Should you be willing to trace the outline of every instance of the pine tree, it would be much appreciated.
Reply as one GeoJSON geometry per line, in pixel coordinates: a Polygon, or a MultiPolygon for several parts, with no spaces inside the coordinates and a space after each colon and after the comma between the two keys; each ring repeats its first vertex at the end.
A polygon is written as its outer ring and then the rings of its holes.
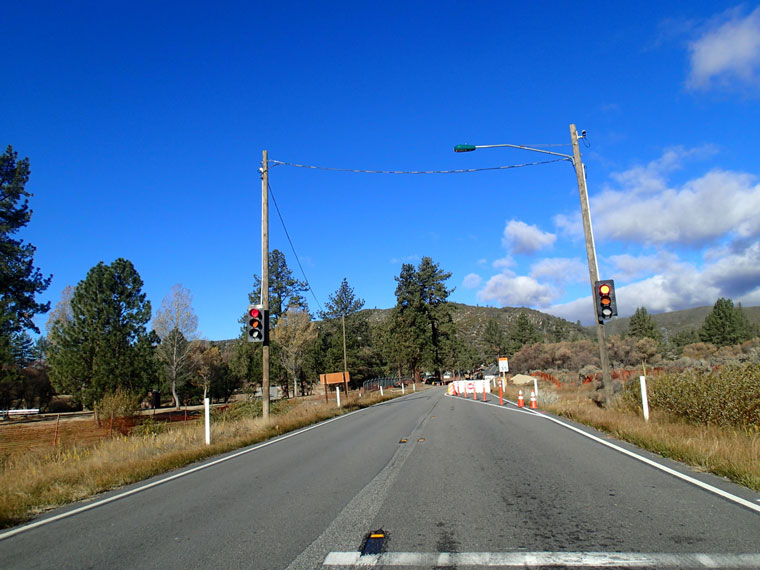
{"type": "Polygon", "coordinates": [[[370,363],[364,361],[363,356],[367,356],[373,351],[363,350],[371,341],[369,324],[367,314],[360,312],[364,305],[365,301],[357,296],[345,277],[337,291],[329,296],[325,304],[326,310],[321,312],[320,316],[323,320],[320,330],[320,344],[323,350],[322,367],[325,372],[341,371],[344,369],[343,332],[345,326],[345,336],[347,368],[351,372],[352,382],[364,379],[367,370],[373,368],[370,363]]]}
{"type": "Polygon", "coordinates": [[[651,315],[649,315],[645,307],[641,307],[636,309],[629,322],[627,335],[637,338],[649,338],[659,343],[662,339],[661,333],[657,327],[651,315]]]}
{"type": "Polygon", "coordinates": [[[71,322],[57,322],[52,329],[49,359],[51,380],[58,392],[71,394],[83,405],[90,407],[106,393],[121,388],[142,397],[156,377],[153,346],[158,340],[156,333],[147,334],[146,327],[151,317],[151,306],[142,290],[143,282],[131,262],[121,258],[108,265],[101,262],[90,270],[85,279],[78,284],[71,301],[71,322]]]}
{"type": "Polygon", "coordinates": [[[447,356],[453,352],[452,344],[454,337],[453,323],[447,298],[452,291],[447,288],[445,282],[452,274],[445,272],[429,257],[423,257],[417,268],[410,264],[404,264],[398,277],[395,278],[398,284],[396,290],[397,303],[390,318],[390,329],[389,360],[403,364],[418,377],[423,366],[439,373],[447,356]]]}
{"type": "Polygon", "coordinates": [[[740,307],[735,307],[731,299],[719,298],[716,302],[711,312],[706,318],[699,332],[700,341],[712,343],[717,346],[730,346],[746,341],[751,337],[751,328],[743,312],[740,307]]]}
{"type": "Polygon", "coordinates": [[[13,357],[19,354],[18,341],[26,330],[40,331],[32,319],[36,314],[48,312],[50,303],[37,303],[34,297],[48,288],[52,277],[44,277],[34,265],[35,247],[15,237],[31,220],[32,212],[29,207],[28,198],[32,196],[25,187],[29,179],[30,167],[28,158],[19,160],[16,152],[9,145],[4,154],[0,155],[0,369],[13,373],[18,366],[13,357]]]}
{"type": "Polygon", "coordinates": [[[524,311],[520,311],[517,318],[510,328],[507,339],[507,350],[508,354],[513,355],[517,353],[525,344],[532,344],[540,341],[541,337],[536,327],[530,320],[524,311]]]}
{"type": "MultiPolygon", "coordinates": [[[[280,250],[276,249],[269,253],[269,307],[270,329],[274,328],[280,316],[290,307],[300,307],[308,310],[307,302],[301,294],[308,290],[308,284],[293,277],[292,272],[288,266],[284,255],[280,250]]],[[[253,304],[259,303],[261,298],[261,277],[255,273],[253,290],[249,297],[249,302],[253,304]]],[[[245,323],[245,316],[240,321],[245,323]]]]}
{"type": "Polygon", "coordinates": [[[499,356],[504,352],[506,344],[506,337],[503,331],[495,319],[491,318],[487,322],[485,329],[482,336],[482,339],[487,349],[487,358],[489,362],[494,358],[499,356]]]}

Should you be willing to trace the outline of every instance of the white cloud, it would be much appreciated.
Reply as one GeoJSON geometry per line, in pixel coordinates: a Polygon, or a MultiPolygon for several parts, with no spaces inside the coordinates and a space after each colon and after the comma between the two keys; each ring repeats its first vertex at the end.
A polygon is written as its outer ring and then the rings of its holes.
{"type": "MultiPolygon", "coordinates": [[[[760,304],[760,241],[756,241],[742,250],[716,259],[700,268],[694,264],[678,261],[675,255],[665,253],[654,256],[644,256],[637,258],[630,256],[617,256],[613,259],[625,271],[642,273],[648,260],[658,272],[638,281],[622,286],[616,279],[616,298],[620,317],[629,316],[639,307],[646,307],[650,313],[655,313],[679,310],[700,306],[712,306],[718,298],[723,297],[751,306],[760,304]]],[[[593,324],[593,309],[590,296],[549,307],[545,311],[572,321],[580,320],[585,324],[593,324]]]]}
{"type": "Polygon", "coordinates": [[[553,245],[556,239],[556,235],[550,233],[544,232],[534,225],[529,225],[523,222],[515,220],[510,220],[505,227],[502,242],[503,247],[512,253],[521,254],[530,254],[553,245]]]}
{"type": "Polygon", "coordinates": [[[482,279],[479,275],[474,273],[469,273],[471,274],[466,275],[462,283],[463,288],[472,289],[479,287],[482,283],[482,279]]]}
{"type": "Polygon", "coordinates": [[[410,255],[400,258],[391,258],[389,262],[393,264],[406,263],[410,263],[419,261],[421,259],[419,255],[410,255]]]}
{"type": "Polygon", "coordinates": [[[728,234],[745,238],[760,235],[760,187],[753,176],[743,173],[714,170],[677,188],[667,188],[657,193],[639,192],[632,191],[628,188],[621,190],[607,190],[590,201],[595,232],[602,237],[651,245],[672,244],[695,246],[708,244],[728,234]]]}
{"type": "Polygon", "coordinates": [[[548,305],[554,298],[556,293],[554,289],[537,281],[531,277],[514,275],[509,273],[501,273],[490,278],[483,289],[478,294],[478,298],[484,302],[495,302],[501,306],[534,306],[543,307],[548,305]]]}
{"type": "Polygon", "coordinates": [[[641,278],[645,276],[666,271],[678,262],[678,257],[671,252],[660,251],[655,255],[649,255],[633,256],[628,254],[614,255],[609,258],[616,268],[614,272],[614,278],[625,282],[641,278]]]}
{"type": "Polygon", "coordinates": [[[692,89],[710,89],[716,82],[722,86],[733,87],[740,85],[757,85],[760,68],[760,6],[744,18],[735,10],[728,13],[728,21],[724,15],[707,28],[703,35],[689,45],[691,69],[687,81],[687,86],[692,89]]]}
{"type": "Polygon", "coordinates": [[[583,281],[584,277],[588,280],[588,266],[580,260],[576,258],[546,258],[532,264],[530,276],[536,279],[543,278],[559,284],[573,282],[583,281]]]}
{"type": "Polygon", "coordinates": [[[510,256],[506,256],[496,260],[491,263],[494,268],[503,270],[515,265],[514,259],[510,256]]]}
{"type": "Polygon", "coordinates": [[[553,221],[555,225],[561,233],[573,239],[582,238],[584,234],[580,212],[579,211],[569,215],[558,214],[553,217],[553,221]]]}

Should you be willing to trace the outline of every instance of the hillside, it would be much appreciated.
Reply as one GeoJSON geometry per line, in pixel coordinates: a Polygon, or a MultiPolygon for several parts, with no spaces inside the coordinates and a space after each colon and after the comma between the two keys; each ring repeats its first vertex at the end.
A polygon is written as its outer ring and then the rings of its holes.
{"type": "MultiPolygon", "coordinates": [[[[583,326],[533,309],[509,307],[499,308],[452,303],[452,318],[461,337],[479,345],[486,324],[490,318],[501,324],[506,334],[520,312],[525,312],[530,320],[547,340],[577,340],[583,338],[594,339],[596,334],[594,326],[583,326]]],[[[694,330],[701,327],[705,318],[712,310],[712,305],[651,315],[656,325],[670,336],[686,330],[694,330]]],[[[609,336],[625,334],[631,317],[613,318],[605,324],[605,333],[609,336]]],[[[367,314],[371,326],[379,326],[389,318],[392,309],[364,309],[362,312],[367,314]]],[[[750,323],[760,326],[760,306],[742,308],[750,323]]],[[[231,344],[234,340],[218,342],[231,344]]]]}
{"type": "MultiPolygon", "coordinates": [[[[706,317],[713,310],[712,305],[683,310],[656,314],[651,314],[656,326],[669,336],[676,334],[683,331],[700,329],[706,317]]],[[[615,318],[605,324],[605,331],[608,336],[624,334],[628,328],[630,317],[615,318]]],[[[750,323],[760,326],[760,307],[741,307],[750,323]]],[[[589,334],[593,334],[594,326],[584,327],[589,334]]]]}
{"type": "MultiPolygon", "coordinates": [[[[560,340],[574,340],[580,338],[592,336],[593,332],[589,333],[580,325],[533,309],[509,307],[501,308],[468,305],[456,303],[451,303],[452,309],[452,318],[459,334],[466,339],[479,342],[488,320],[493,319],[497,321],[507,334],[511,325],[517,318],[520,312],[525,312],[532,323],[545,337],[560,340]]],[[[390,315],[392,309],[367,309],[370,324],[374,326],[382,324],[390,315]]]]}

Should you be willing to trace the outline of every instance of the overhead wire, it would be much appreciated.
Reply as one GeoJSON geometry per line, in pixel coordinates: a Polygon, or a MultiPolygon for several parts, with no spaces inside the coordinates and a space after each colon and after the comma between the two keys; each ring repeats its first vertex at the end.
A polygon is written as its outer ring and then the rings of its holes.
{"type": "Polygon", "coordinates": [[[299,267],[309,290],[320,309],[321,312],[325,312],[317,297],[310,283],[301,263],[290,236],[272,190],[271,185],[267,184],[270,197],[271,196],[288,241],[290,245],[299,267]]]}
{"type": "Polygon", "coordinates": [[[469,173],[485,171],[502,170],[547,164],[562,161],[571,161],[571,158],[558,158],[556,159],[512,165],[464,169],[446,170],[403,171],[399,170],[376,170],[354,169],[340,168],[301,164],[275,160],[270,160],[273,166],[281,165],[302,168],[320,170],[343,172],[378,174],[404,174],[408,175],[419,174],[450,174],[469,173]]]}
{"type": "MultiPolygon", "coordinates": [[[[493,167],[486,167],[465,169],[445,170],[408,171],[394,170],[373,170],[340,168],[301,164],[275,160],[269,161],[272,166],[279,166],[279,165],[318,170],[342,172],[378,174],[453,174],[512,169],[517,168],[540,165],[563,161],[572,161],[572,158],[557,158],[557,159],[512,165],[505,165],[493,167]]],[[[270,184],[268,188],[286,236],[308,288],[321,311],[324,311],[310,283],[301,263],[290,236],[270,184]]],[[[532,145],[545,147],[556,146],[568,146],[564,144],[548,144],[544,145],[532,145]]]]}

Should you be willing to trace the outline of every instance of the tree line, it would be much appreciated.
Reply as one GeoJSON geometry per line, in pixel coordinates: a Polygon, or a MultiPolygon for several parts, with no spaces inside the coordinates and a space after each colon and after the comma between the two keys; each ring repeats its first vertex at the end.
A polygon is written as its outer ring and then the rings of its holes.
{"type": "MultiPolygon", "coordinates": [[[[245,315],[240,316],[240,334],[232,341],[209,342],[199,338],[191,291],[177,284],[164,298],[155,315],[143,289],[143,281],[131,261],[121,258],[96,264],[75,287],[67,286],[55,307],[35,301],[35,296],[47,289],[51,279],[34,266],[34,247],[16,236],[30,222],[29,193],[25,187],[30,175],[29,160],[21,159],[10,145],[0,160],[0,408],[45,406],[55,394],[68,394],[78,406],[91,408],[106,395],[122,390],[142,398],[152,391],[161,391],[176,407],[208,396],[225,401],[238,389],[255,395],[261,380],[261,345],[245,340],[245,315]],[[29,332],[40,333],[32,317],[50,312],[45,333],[34,343],[29,332]]],[[[316,314],[311,313],[305,294],[309,285],[293,276],[284,254],[275,248],[270,255],[270,377],[285,397],[309,394],[321,373],[349,370],[354,387],[375,376],[406,376],[421,380],[426,372],[441,376],[443,371],[471,371],[509,355],[517,368],[581,368],[595,365],[593,345],[587,338],[567,343],[573,325],[562,320],[540,329],[528,310],[521,310],[508,326],[489,318],[476,337],[454,324],[454,311],[447,282],[452,275],[427,256],[417,264],[403,264],[396,280],[396,303],[385,319],[374,319],[345,277],[316,314]]],[[[701,328],[665,338],[643,306],[635,311],[625,335],[609,339],[612,362],[625,363],[678,357],[738,345],[759,334],[730,299],[719,299],[701,328]]],[[[255,274],[248,302],[258,303],[261,295],[261,278],[255,274]]]]}

